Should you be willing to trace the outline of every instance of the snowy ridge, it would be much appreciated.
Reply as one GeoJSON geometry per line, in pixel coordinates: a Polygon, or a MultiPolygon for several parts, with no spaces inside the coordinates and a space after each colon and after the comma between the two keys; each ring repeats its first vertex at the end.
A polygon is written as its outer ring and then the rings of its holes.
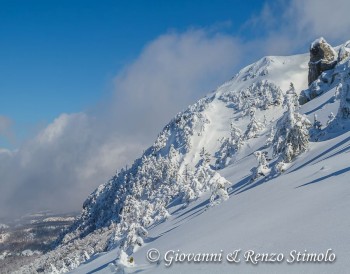
{"type": "MultiPolygon", "coordinates": [[[[163,129],[152,146],[127,170],[121,170],[110,181],[96,189],[85,201],[81,215],[70,229],[57,240],[57,248],[21,271],[33,273],[39,270],[48,273],[64,273],[76,268],[84,262],[89,261],[98,253],[109,252],[78,268],[77,273],[87,273],[119,257],[133,254],[137,266],[129,265],[131,272],[140,270],[152,273],[162,273],[165,268],[149,265],[145,260],[146,246],[154,246],[164,253],[166,249],[186,249],[192,252],[211,251],[234,248],[226,237],[230,237],[240,244],[239,248],[265,248],[272,252],[276,249],[287,252],[283,244],[284,233],[295,223],[302,223],[313,214],[327,219],[326,204],[318,211],[322,198],[329,203],[333,201],[325,192],[333,193],[336,197],[342,193],[350,193],[348,186],[344,191],[344,179],[340,179],[337,189],[330,189],[329,185],[314,190],[319,196],[303,214],[302,208],[315,195],[308,186],[320,176],[326,181],[336,169],[331,159],[335,157],[339,161],[346,158],[345,154],[333,155],[327,148],[339,143],[346,149],[348,124],[343,119],[348,117],[347,92],[349,88],[349,58],[340,62],[334,69],[323,74],[307,89],[308,54],[292,56],[266,57],[243,69],[233,78],[221,86],[217,90],[180,113],[163,129]],[[307,94],[314,86],[318,91],[318,97],[300,107],[298,101],[299,93],[307,94]],[[230,228],[221,228],[219,235],[213,235],[215,224],[226,221],[231,224],[230,228]],[[287,218],[277,209],[291,208],[287,218]],[[292,207],[296,200],[300,198],[302,206],[292,207]],[[206,239],[200,244],[195,244],[191,239],[206,239]],[[265,215],[263,209],[272,211],[270,218],[265,215]],[[276,235],[265,234],[269,230],[275,231],[276,235]],[[284,221],[283,225],[278,225],[278,217],[284,221]],[[263,202],[264,197],[271,197],[267,203],[263,202]],[[259,230],[253,229],[255,224],[259,224],[259,230]],[[331,112],[338,115],[330,118],[331,112]],[[243,213],[252,214],[249,218],[243,213]],[[242,234],[248,235],[240,240],[242,234]],[[270,238],[271,244],[266,246],[270,238]]],[[[323,237],[330,227],[318,218],[310,219],[310,226],[323,225],[316,237],[323,237]]],[[[188,268],[195,272],[202,272],[201,266],[189,266],[185,264],[171,270],[167,269],[171,274],[188,268]]],[[[208,266],[208,273],[227,271],[233,267],[223,264],[219,266],[208,266]]],[[[347,202],[342,200],[332,210],[343,212],[347,202]]],[[[350,253],[344,249],[346,242],[333,241],[341,252],[350,253]]],[[[312,228],[295,231],[297,237],[302,233],[309,234],[312,228]]],[[[267,274],[275,269],[268,267],[263,269],[267,274]]],[[[340,222],[337,214],[333,222],[340,222]]],[[[285,240],[285,246],[290,247],[290,242],[285,240]]],[[[105,273],[113,272],[106,266],[105,273]]],[[[303,248],[299,242],[295,242],[298,248],[303,248]]],[[[343,236],[344,230],[335,231],[343,236]]],[[[311,244],[310,239],[300,238],[311,244]]],[[[322,244],[315,248],[326,248],[322,244]]]]}

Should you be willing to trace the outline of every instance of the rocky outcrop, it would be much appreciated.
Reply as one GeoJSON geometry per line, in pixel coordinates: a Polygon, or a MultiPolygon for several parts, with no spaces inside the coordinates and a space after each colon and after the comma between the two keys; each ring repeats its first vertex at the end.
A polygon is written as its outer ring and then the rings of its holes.
{"type": "Polygon", "coordinates": [[[342,63],[345,60],[350,56],[350,41],[347,41],[345,44],[340,47],[338,54],[338,63],[342,63]]]}
{"type": "Polygon", "coordinates": [[[308,81],[309,85],[320,76],[322,72],[334,68],[337,63],[337,54],[335,50],[326,41],[323,37],[317,39],[311,44],[310,49],[310,57],[309,66],[308,81]]]}

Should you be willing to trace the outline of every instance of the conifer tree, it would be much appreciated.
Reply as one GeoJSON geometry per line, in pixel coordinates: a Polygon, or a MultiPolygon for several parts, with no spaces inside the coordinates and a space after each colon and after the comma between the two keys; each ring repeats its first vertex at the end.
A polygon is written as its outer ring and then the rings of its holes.
{"type": "Polygon", "coordinates": [[[264,124],[257,120],[255,113],[255,110],[252,110],[250,116],[250,122],[247,126],[247,129],[244,135],[245,139],[255,138],[257,137],[259,132],[264,128],[264,124]]]}
{"type": "Polygon", "coordinates": [[[316,112],[314,115],[314,121],[313,125],[314,129],[319,130],[321,130],[322,126],[322,124],[318,119],[316,112]]]}
{"type": "Polygon", "coordinates": [[[213,177],[211,179],[211,191],[212,191],[209,201],[210,199],[210,205],[213,206],[218,204],[229,199],[229,194],[228,196],[227,188],[230,184],[229,182],[218,173],[214,171],[213,177]]]}
{"type": "Polygon", "coordinates": [[[331,124],[334,120],[335,118],[335,114],[334,116],[333,112],[332,112],[328,115],[327,126],[331,124]]]}
{"type": "Polygon", "coordinates": [[[348,81],[345,80],[347,80],[349,76],[344,74],[342,74],[341,77],[341,82],[337,87],[339,94],[340,100],[340,104],[337,116],[341,118],[348,119],[350,116],[350,86],[348,81]]]}
{"type": "Polygon", "coordinates": [[[311,122],[303,115],[295,111],[295,107],[293,102],[293,98],[290,94],[286,94],[286,102],[287,110],[281,118],[277,123],[277,127],[273,143],[274,144],[273,149],[274,155],[280,154],[283,160],[287,163],[291,161],[297,156],[306,150],[308,146],[309,142],[309,132],[308,130],[311,126],[311,122]]]}
{"type": "Polygon", "coordinates": [[[265,153],[260,151],[256,151],[254,154],[258,162],[258,166],[253,168],[251,171],[252,173],[252,180],[254,180],[261,176],[266,176],[270,171],[270,169],[267,162],[265,153]]]}
{"type": "Polygon", "coordinates": [[[240,150],[244,143],[241,130],[239,128],[235,127],[233,123],[231,123],[230,128],[230,136],[226,138],[223,138],[219,141],[221,141],[221,145],[219,150],[215,155],[217,159],[215,165],[217,169],[220,169],[228,165],[232,160],[236,152],[240,150]]]}
{"type": "Polygon", "coordinates": [[[266,141],[266,147],[269,147],[273,142],[275,133],[275,129],[274,126],[271,126],[270,133],[266,136],[268,137],[266,141]]]}

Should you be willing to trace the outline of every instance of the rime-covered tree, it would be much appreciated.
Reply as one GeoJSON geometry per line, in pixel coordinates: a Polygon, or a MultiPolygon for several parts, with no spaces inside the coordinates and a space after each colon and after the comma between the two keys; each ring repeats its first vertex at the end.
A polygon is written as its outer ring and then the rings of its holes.
{"type": "Polygon", "coordinates": [[[112,273],[122,274],[126,273],[125,269],[129,267],[135,266],[134,265],[134,261],[133,257],[129,257],[123,250],[119,250],[117,260],[116,258],[115,265],[115,269],[110,269],[114,272],[112,273]]]}
{"type": "Polygon", "coordinates": [[[186,204],[198,198],[201,194],[209,189],[210,181],[213,175],[213,171],[209,166],[211,156],[203,147],[199,153],[200,159],[197,164],[195,172],[192,171],[188,164],[185,165],[182,177],[181,191],[182,193],[182,201],[186,203],[186,204]]]}
{"type": "Polygon", "coordinates": [[[250,121],[248,125],[247,124],[247,129],[244,135],[245,140],[246,139],[255,138],[257,137],[259,132],[264,128],[264,124],[259,121],[256,117],[255,112],[255,110],[251,112],[250,116],[250,121]]]}
{"type": "Polygon", "coordinates": [[[321,130],[322,126],[322,124],[318,119],[316,112],[314,115],[314,119],[313,128],[317,130],[321,130]]]}
{"type": "Polygon", "coordinates": [[[286,103],[287,109],[283,115],[277,123],[276,130],[273,143],[273,149],[274,155],[280,154],[284,162],[290,162],[297,156],[306,150],[308,146],[309,142],[309,130],[308,130],[311,126],[311,122],[303,115],[295,111],[295,107],[293,101],[293,95],[286,94],[286,103]]]}
{"type": "Polygon", "coordinates": [[[210,188],[210,180],[212,176],[213,172],[214,171],[210,168],[209,164],[204,161],[200,161],[200,164],[198,165],[197,166],[195,173],[196,192],[200,195],[200,193],[208,191],[210,188]]]}
{"type": "Polygon", "coordinates": [[[251,179],[254,180],[258,178],[258,177],[265,176],[270,172],[270,168],[268,167],[268,163],[266,159],[266,155],[265,152],[259,151],[255,151],[254,154],[258,162],[258,166],[253,168],[251,171],[252,173],[251,179]]]}
{"type": "Polygon", "coordinates": [[[184,169],[182,177],[181,190],[183,196],[182,197],[182,201],[188,204],[190,202],[198,197],[196,191],[197,190],[194,184],[195,184],[195,178],[194,173],[187,163],[184,169]]]}
{"type": "Polygon", "coordinates": [[[160,150],[165,147],[168,139],[168,132],[164,131],[162,132],[158,135],[156,140],[153,146],[153,150],[154,152],[158,152],[160,150]]]}
{"type": "Polygon", "coordinates": [[[219,150],[215,155],[217,159],[215,165],[217,169],[220,169],[228,165],[232,160],[236,152],[240,150],[244,143],[242,133],[240,129],[236,127],[235,127],[233,123],[231,123],[230,128],[230,136],[226,138],[222,138],[220,141],[221,145],[219,150]]]}
{"type": "Polygon", "coordinates": [[[212,192],[210,198],[210,204],[211,206],[216,205],[222,202],[222,201],[226,201],[229,197],[227,190],[227,188],[230,184],[227,180],[218,173],[214,171],[214,173],[210,181],[211,181],[211,190],[212,192]]]}
{"type": "Polygon", "coordinates": [[[199,161],[203,161],[207,163],[210,163],[211,157],[210,153],[208,151],[207,152],[203,146],[200,152],[200,154],[201,160],[199,161]]]}
{"type": "Polygon", "coordinates": [[[241,148],[244,144],[242,133],[242,131],[231,122],[230,129],[230,136],[233,141],[235,145],[236,150],[240,150],[241,148]]]}
{"type": "Polygon", "coordinates": [[[266,115],[264,115],[263,124],[265,127],[268,125],[268,121],[267,120],[266,115]]]}
{"type": "Polygon", "coordinates": [[[123,247],[124,250],[127,250],[128,248],[133,252],[136,250],[134,249],[138,247],[136,246],[142,246],[144,243],[143,237],[146,237],[147,235],[147,230],[140,225],[140,223],[134,222],[136,223],[131,223],[128,229],[128,232],[126,236],[122,247],[123,247]]]}
{"type": "Polygon", "coordinates": [[[341,84],[340,82],[337,88],[339,93],[340,101],[340,105],[339,107],[337,116],[341,118],[348,119],[350,116],[350,88],[348,75],[342,74],[341,79],[341,84]]]}
{"type": "Polygon", "coordinates": [[[296,110],[300,108],[299,101],[299,97],[297,93],[296,94],[296,90],[293,83],[291,81],[289,89],[286,92],[287,95],[291,95],[288,97],[290,97],[294,106],[296,110]]]}
{"type": "Polygon", "coordinates": [[[266,146],[267,147],[268,147],[273,144],[274,137],[275,133],[275,129],[274,126],[271,126],[271,128],[269,134],[267,135],[266,146]]]}
{"type": "Polygon", "coordinates": [[[188,183],[191,180],[192,176],[192,171],[189,165],[187,164],[185,164],[185,165],[182,176],[184,182],[188,183]]]}
{"type": "Polygon", "coordinates": [[[327,126],[331,124],[334,120],[336,118],[334,114],[333,113],[332,111],[328,116],[327,125],[327,126]]]}
{"type": "Polygon", "coordinates": [[[311,137],[313,141],[318,141],[322,128],[323,125],[322,125],[321,121],[318,120],[318,117],[316,113],[315,112],[314,117],[313,125],[312,127],[309,132],[310,132],[310,139],[311,137]]]}
{"type": "Polygon", "coordinates": [[[227,92],[220,96],[220,99],[228,103],[233,103],[237,109],[242,111],[242,117],[249,115],[249,111],[251,107],[253,107],[265,110],[273,106],[277,106],[282,104],[283,100],[283,93],[281,89],[273,83],[267,80],[262,80],[254,83],[247,88],[238,91],[231,91],[227,92]]]}

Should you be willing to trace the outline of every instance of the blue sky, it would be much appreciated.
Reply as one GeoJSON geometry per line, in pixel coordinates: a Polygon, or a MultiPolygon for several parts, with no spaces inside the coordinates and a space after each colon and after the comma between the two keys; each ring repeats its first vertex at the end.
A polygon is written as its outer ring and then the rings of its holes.
{"type": "Polygon", "coordinates": [[[0,1],[0,95],[0,114],[11,119],[16,139],[12,137],[12,143],[5,137],[0,138],[0,146],[13,148],[20,145],[21,141],[34,133],[37,129],[50,122],[61,113],[81,112],[111,92],[113,79],[121,69],[134,60],[148,43],[160,35],[173,30],[180,32],[192,27],[205,28],[216,28],[233,35],[248,33],[242,31],[242,24],[259,11],[263,6],[263,1],[108,1],[70,1],[66,0],[38,1],[0,1]]]}

